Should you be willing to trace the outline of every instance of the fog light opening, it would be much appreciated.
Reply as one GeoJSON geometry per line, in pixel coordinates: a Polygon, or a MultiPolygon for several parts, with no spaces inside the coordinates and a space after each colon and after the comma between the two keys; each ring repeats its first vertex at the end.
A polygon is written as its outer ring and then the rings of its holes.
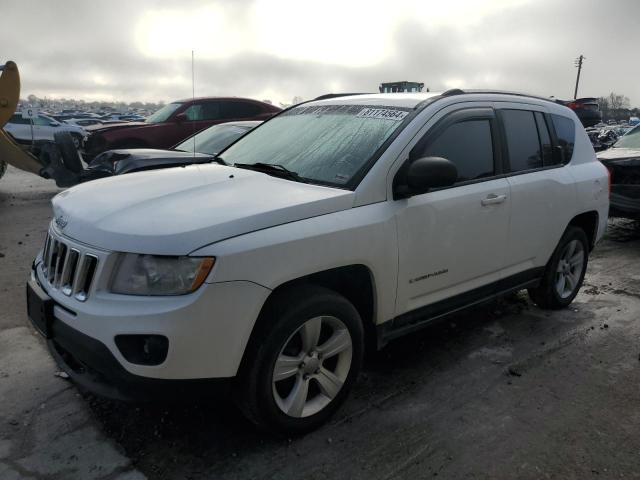
{"type": "Polygon", "coordinates": [[[160,335],[119,335],[115,337],[115,342],[120,352],[127,361],[134,364],[143,365],[158,365],[164,362],[167,356],[168,350],[168,341],[167,337],[160,335]]]}

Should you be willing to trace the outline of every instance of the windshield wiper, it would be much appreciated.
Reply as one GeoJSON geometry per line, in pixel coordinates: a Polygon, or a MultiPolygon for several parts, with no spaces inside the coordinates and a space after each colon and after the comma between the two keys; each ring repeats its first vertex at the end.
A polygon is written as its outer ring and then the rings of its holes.
{"type": "Polygon", "coordinates": [[[274,175],[303,183],[309,183],[304,179],[298,173],[290,170],[280,164],[271,164],[260,162],[254,164],[234,163],[233,166],[257,171],[268,174],[274,175]]]}

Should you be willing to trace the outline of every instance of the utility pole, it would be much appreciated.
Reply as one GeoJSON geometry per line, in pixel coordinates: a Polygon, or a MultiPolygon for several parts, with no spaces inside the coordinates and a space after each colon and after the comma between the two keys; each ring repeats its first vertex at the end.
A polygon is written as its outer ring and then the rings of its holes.
{"type": "Polygon", "coordinates": [[[581,54],[575,61],[575,65],[578,69],[575,87],[574,94],[574,101],[577,97],[577,95],[580,77],[583,60],[587,59],[581,54]]]}

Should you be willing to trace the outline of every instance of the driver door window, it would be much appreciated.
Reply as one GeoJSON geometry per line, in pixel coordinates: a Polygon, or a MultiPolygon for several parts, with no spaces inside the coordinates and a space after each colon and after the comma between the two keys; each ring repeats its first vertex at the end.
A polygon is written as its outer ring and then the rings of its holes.
{"type": "Polygon", "coordinates": [[[215,102],[208,102],[206,103],[194,104],[187,108],[184,113],[189,121],[197,121],[216,120],[220,119],[220,107],[219,103],[215,102]]]}
{"type": "Polygon", "coordinates": [[[463,182],[495,176],[494,153],[491,130],[491,123],[489,119],[474,119],[459,122],[448,126],[444,131],[431,141],[421,151],[411,154],[415,158],[427,156],[442,157],[448,159],[456,165],[458,172],[458,182],[463,182]]]}

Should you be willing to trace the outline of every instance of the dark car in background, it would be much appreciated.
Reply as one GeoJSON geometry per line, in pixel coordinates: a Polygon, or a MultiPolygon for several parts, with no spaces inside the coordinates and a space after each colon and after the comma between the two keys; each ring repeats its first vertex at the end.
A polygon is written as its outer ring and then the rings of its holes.
{"type": "Polygon", "coordinates": [[[148,117],[145,122],[133,122],[104,126],[88,127],[89,137],[85,145],[84,158],[88,160],[107,150],[138,148],[168,149],[199,131],[216,124],[234,121],[253,120],[265,120],[281,110],[273,105],[250,99],[234,97],[211,97],[183,100],[170,103],[148,117]]]}
{"type": "Polygon", "coordinates": [[[262,123],[261,121],[244,121],[242,122],[231,122],[212,126],[181,142],[172,149],[165,150],[157,149],[121,149],[104,152],[95,157],[84,173],[83,181],[140,171],[181,166],[198,163],[208,163],[214,160],[215,156],[246,133],[262,123]]]}
{"type": "Polygon", "coordinates": [[[567,106],[574,111],[580,120],[584,127],[591,127],[601,122],[602,120],[602,116],[596,98],[592,97],[585,97],[580,99],[568,100],[556,100],[557,103],[567,106]]]}
{"type": "Polygon", "coordinates": [[[597,153],[598,159],[609,169],[611,180],[610,207],[610,216],[634,219],[640,219],[640,124],[619,139],[611,148],[597,153]]]}

